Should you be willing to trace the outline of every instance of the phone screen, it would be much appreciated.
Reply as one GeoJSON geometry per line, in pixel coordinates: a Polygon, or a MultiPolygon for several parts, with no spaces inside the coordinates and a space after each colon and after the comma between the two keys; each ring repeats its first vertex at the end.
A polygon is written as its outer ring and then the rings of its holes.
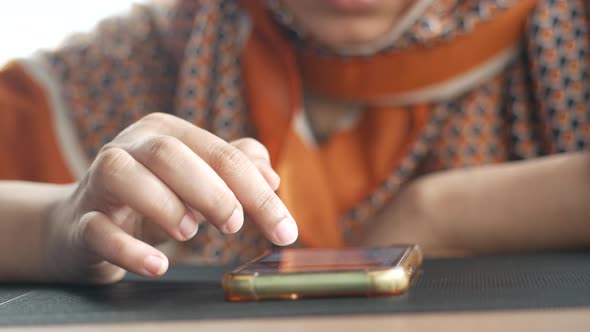
{"type": "Polygon", "coordinates": [[[390,247],[388,248],[371,248],[333,249],[286,249],[276,250],[242,269],[240,273],[250,274],[257,273],[292,273],[315,272],[354,271],[378,268],[395,266],[409,247],[390,247]]]}

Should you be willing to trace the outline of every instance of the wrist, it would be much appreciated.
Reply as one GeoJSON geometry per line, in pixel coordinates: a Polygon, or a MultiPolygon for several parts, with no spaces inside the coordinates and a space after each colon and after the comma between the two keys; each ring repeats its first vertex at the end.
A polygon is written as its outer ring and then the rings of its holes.
{"type": "Polygon", "coordinates": [[[55,188],[55,191],[51,194],[51,198],[41,211],[40,226],[41,232],[39,240],[40,248],[40,263],[43,273],[41,277],[45,281],[60,281],[61,277],[64,273],[64,267],[61,263],[63,257],[71,247],[71,236],[68,234],[71,229],[66,225],[72,221],[75,212],[70,208],[75,204],[70,203],[73,194],[76,187],[75,185],[64,185],[55,188]]]}
{"type": "Polygon", "coordinates": [[[48,215],[49,207],[60,198],[64,190],[63,186],[11,181],[0,181],[0,191],[3,219],[0,223],[0,252],[4,253],[0,258],[0,280],[9,281],[43,281],[47,273],[46,266],[47,240],[48,215]]]}
{"type": "Polygon", "coordinates": [[[398,204],[406,211],[401,222],[408,231],[409,239],[421,246],[426,256],[433,257],[456,256],[463,256],[467,254],[456,246],[452,225],[449,221],[449,217],[460,200],[460,193],[455,186],[448,187],[445,179],[449,176],[448,172],[423,176],[413,181],[400,193],[398,204]]]}
{"type": "Polygon", "coordinates": [[[449,246],[446,245],[444,230],[440,225],[444,217],[437,213],[438,207],[444,201],[442,189],[432,176],[428,176],[414,180],[406,184],[382,212],[373,220],[373,224],[362,244],[369,246],[380,246],[403,243],[419,244],[427,256],[437,256],[444,255],[449,246]]]}

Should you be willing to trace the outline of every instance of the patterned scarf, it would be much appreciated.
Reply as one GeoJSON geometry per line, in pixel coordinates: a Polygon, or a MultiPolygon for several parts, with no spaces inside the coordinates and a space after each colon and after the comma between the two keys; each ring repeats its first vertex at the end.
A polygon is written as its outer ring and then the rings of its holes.
{"type": "MultiPolygon", "coordinates": [[[[167,111],[209,130],[227,140],[256,135],[274,151],[281,150],[284,135],[264,138],[269,127],[251,106],[251,87],[244,83],[256,77],[244,63],[258,58],[245,56],[254,38],[270,38],[277,43],[266,56],[273,64],[300,64],[295,70],[282,68],[281,85],[290,87],[280,96],[265,96],[289,102],[285,110],[301,103],[301,84],[327,95],[377,99],[377,105],[404,109],[413,117],[417,108],[424,107],[428,116],[386,175],[341,214],[335,224],[323,232],[339,231],[335,245],[346,245],[363,234],[373,217],[391,201],[404,183],[426,172],[538,157],[553,153],[585,149],[590,142],[590,106],[589,7],[584,0],[550,1],[467,0],[433,1],[425,10],[393,43],[369,60],[385,65],[384,75],[370,80],[354,64],[368,59],[342,58],[312,41],[306,43],[259,17],[260,7],[228,0],[208,1],[178,0],[156,10],[139,6],[127,20],[118,18],[103,22],[96,34],[77,38],[57,52],[46,55],[62,86],[62,91],[87,157],[91,160],[102,145],[131,123],[151,112],[167,111]],[[500,61],[488,64],[483,50],[500,49],[491,26],[509,36],[506,27],[517,28],[518,46],[499,55],[500,61]],[[441,58],[435,55],[462,43],[455,59],[441,58]],[[484,79],[470,71],[485,62],[484,79]],[[521,21],[515,25],[493,24],[502,18],[508,22],[521,21]],[[478,34],[486,38],[469,45],[478,34]],[[522,20],[523,11],[530,19],[522,20]],[[461,61],[463,55],[472,60],[461,61]]],[[[268,244],[250,226],[235,236],[223,237],[211,227],[199,232],[193,244],[201,261],[224,262],[248,259],[268,244]]],[[[301,235],[305,245],[320,245],[321,234],[310,234],[313,227],[302,225],[306,231],[301,235]]],[[[290,124],[298,112],[291,109],[285,117],[290,124]]]]}

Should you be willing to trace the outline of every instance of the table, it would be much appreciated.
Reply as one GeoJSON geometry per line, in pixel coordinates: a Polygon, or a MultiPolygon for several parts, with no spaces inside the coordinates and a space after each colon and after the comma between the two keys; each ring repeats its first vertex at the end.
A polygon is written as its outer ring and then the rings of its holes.
{"type": "Polygon", "coordinates": [[[65,332],[76,331],[99,332],[141,332],[164,331],[187,332],[201,331],[220,332],[230,331],[263,332],[336,331],[340,332],[381,331],[443,332],[448,331],[456,332],[477,330],[478,332],[499,331],[586,331],[590,325],[590,310],[576,310],[497,312],[389,315],[346,317],[300,318],[214,321],[153,322],[145,323],[86,325],[81,325],[42,327],[31,327],[9,328],[15,332],[65,332]]]}
{"type": "Polygon", "coordinates": [[[18,285],[0,287],[0,325],[19,331],[78,331],[83,325],[86,331],[193,331],[201,329],[209,331],[293,331],[338,330],[338,332],[378,330],[407,331],[458,331],[465,330],[482,332],[487,331],[536,330],[586,330],[590,323],[590,253],[546,253],[542,254],[496,256],[471,258],[426,260],[423,273],[408,294],[400,297],[376,299],[360,298],[239,303],[227,303],[223,299],[219,278],[228,267],[174,267],[163,280],[155,282],[132,277],[119,284],[107,287],[61,287],[18,285]]]}

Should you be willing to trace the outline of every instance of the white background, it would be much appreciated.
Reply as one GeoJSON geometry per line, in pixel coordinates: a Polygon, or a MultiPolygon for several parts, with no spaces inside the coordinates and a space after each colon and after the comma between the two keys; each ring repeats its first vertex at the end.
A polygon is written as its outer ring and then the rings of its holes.
{"type": "Polygon", "coordinates": [[[0,65],[12,58],[27,56],[40,49],[56,47],[68,35],[75,32],[81,32],[91,29],[99,20],[108,16],[126,11],[135,0],[0,0],[0,65]]]}

